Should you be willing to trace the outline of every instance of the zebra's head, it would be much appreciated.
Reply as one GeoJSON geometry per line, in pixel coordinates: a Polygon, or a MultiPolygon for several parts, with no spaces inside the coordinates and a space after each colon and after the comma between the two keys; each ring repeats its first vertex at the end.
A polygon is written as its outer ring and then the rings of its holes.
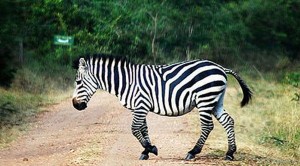
{"type": "Polygon", "coordinates": [[[87,106],[87,104],[92,96],[96,91],[98,88],[98,84],[96,79],[94,75],[91,71],[93,71],[90,69],[91,64],[87,63],[84,58],[80,58],[74,65],[77,69],[77,73],[75,83],[76,86],[73,94],[73,98],[72,100],[74,108],[75,108],[78,110],[82,110],[86,108],[87,106]]]}

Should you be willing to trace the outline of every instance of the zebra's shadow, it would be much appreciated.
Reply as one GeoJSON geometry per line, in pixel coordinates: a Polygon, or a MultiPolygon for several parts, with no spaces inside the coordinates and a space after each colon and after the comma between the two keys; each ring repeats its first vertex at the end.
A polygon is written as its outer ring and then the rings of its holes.
{"type": "Polygon", "coordinates": [[[223,159],[221,156],[219,157],[207,155],[198,155],[200,156],[196,156],[195,159],[191,160],[188,160],[188,161],[183,158],[186,156],[169,157],[163,157],[153,158],[149,160],[154,160],[158,163],[162,162],[167,163],[179,164],[179,165],[183,164],[186,165],[190,164],[191,165],[214,165],[221,162],[218,162],[223,159]]]}
{"type": "Polygon", "coordinates": [[[198,164],[207,165],[239,165],[243,164],[252,165],[268,165],[272,163],[276,165],[295,165],[297,161],[290,160],[286,160],[278,159],[270,157],[265,157],[244,152],[238,152],[235,154],[235,158],[233,161],[229,161],[224,159],[225,158],[224,154],[227,152],[220,150],[214,150],[206,154],[202,154],[197,155],[195,159],[188,161],[184,160],[184,156],[164,157],[163,156],[155,158],[151,158],[148,160],[155,160],[155,162],[160,163],[160,162],[178,164],[187,164],[194,165],[198,164]]]}
{"type": "Polygon", "coordinates": [[[196,160],[206,159],[209,160],[213,160],[217,161],[217,163],[221,165],[225,164],[226,165],[230,165],[230,163],[234,165],[236,164],[239,165],[243,164],[252,165],[271,165],[269,164],[276,165],[298,165],[297,161],[293,160],[282,159],[276,158],[273,156],[262,156],[249,153],[241,151],[236,152],[234,156],[235,156],[235,160],[231,161],[224,160],[224,154],[227,152],[220,150],[214,150],[207,154],[207,155],[196,158],[196,160]]]}

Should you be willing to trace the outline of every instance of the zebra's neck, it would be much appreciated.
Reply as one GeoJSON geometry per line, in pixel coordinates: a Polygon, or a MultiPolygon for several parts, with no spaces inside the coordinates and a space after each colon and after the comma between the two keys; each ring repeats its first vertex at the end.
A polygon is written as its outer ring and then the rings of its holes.
{"type": "Polygon", "coordinates": [[[115,95],[121,99],[123,94],[126,94],[130,86],[134,86],[135,80],[135,70],[137,65],[131,63],[125,60],[121,60],[111,57],[104,57],[106,58],[100,57],[95,57],[91,59],[90,60],[90,66],[91,71],[97,80],[100,89],[102,89],[110,93],[115,95]]]}

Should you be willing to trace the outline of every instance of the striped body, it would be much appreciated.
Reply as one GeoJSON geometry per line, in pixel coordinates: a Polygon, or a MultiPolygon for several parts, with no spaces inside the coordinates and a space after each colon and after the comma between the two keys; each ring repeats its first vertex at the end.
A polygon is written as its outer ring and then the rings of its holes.
{"type": "Polygon", "coordinates": [[[103,89],[118,97],[122,105],[129,109],[134,110],[140,107],[146,108],[150,111],[161,115],[174,116],[179,116],[191,111],[196,105],[204,109],[212,109],[213,105],[210,104],[217,102],[221,92],[226,88],[226,75],[223,69],[219,66],[209,61],[198,61],[198,60],[162,66],[150,65],[138,65],[129,63],[123,60],[118,60],[111,58],[106,58],[104,59],[91,59],[90,64],[92,70],[97,77],[97,81],[103,89]],[[98,66],[93,64],[100,64],[98,66]]]}
{"type": "Polygon", "coordinates": [[[251,91],[241,78],[234,72],[210,61],[205,60],[203,61],[197,60],[182,62],[170,65],[156,65],[134,64],[124,60],[108,56],[99,55],[95,55],[88,58],[82,58],[74,65],[78,70],[76,80],[76,87],[73,98],[73,104],[76,109],[81,110],[85,109],[88,102],[97,89],[102,89],[118,97],[122,105],[131,110],[133,115],[132,128],[132,133],[139,141],[145,149],[142,154],[141,159],[147,158],[149,152],[157,154],[157,148],[151,145],[146,120],[147,112],[153,112],[160,115],[167,116],[180,116],[189,112],[196,107],[199,112],[201,125],[202,129],[200,137],[195,146],[188,154],[187,159],[192,159],[200,152],[209,134],[213,127],[212,115],[214,115],[227,132],[229,147],[226,158],[233,160],[233,154],[236,150],[233,120],[223,108],[223,102],[225,91],[227,84],[227,78],[226,74],[231,74],[237,79],[243,91],[244,95],[241,106],[247,105],[251,98],[251,91]]]}

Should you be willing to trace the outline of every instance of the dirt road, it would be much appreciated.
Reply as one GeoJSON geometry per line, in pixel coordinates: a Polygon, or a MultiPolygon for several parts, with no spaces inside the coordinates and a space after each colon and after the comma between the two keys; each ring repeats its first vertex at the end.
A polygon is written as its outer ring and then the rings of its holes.
{"type": "Polygon", "coordinates": [[[157,146],[158,150],[158,156],[150,155],[150,159],[146,161],[139,161],[138,159],[143,149],[135,138],[131,133],[131,112],[121,106],[116,97],[104,92],[97,92],[93,97],[85,111],[79,112],[71,106],[71,98],[55,106],[48,107],[46,112],[41,115],[36,122],[32,123],[30,131],[25,134],[12,143],[9,147],[0,150],[0,166],[28,165],[32,166],[39,165],[49,165],[53,166],[64,165],[147,165],[214,165],[225,164],[222,159],[226,149],[227,141],[223,131],[220,131],[223,139],[214,139],[214,136],[210,137],[201,154],[197,156],[196,161],[185,161],[183,160],[187,152],[191,149],[198,138],[199,129],[198,124],[198,114],[196,110],[185,116],[173,118],[160,116],[150,113],[147,118],[149,127],[149,133],[153,144],[157,146]],[[216,148],[213,146],[218,146],[222,153],[220,156],[211,155],[211,151],[216,148]]]}

